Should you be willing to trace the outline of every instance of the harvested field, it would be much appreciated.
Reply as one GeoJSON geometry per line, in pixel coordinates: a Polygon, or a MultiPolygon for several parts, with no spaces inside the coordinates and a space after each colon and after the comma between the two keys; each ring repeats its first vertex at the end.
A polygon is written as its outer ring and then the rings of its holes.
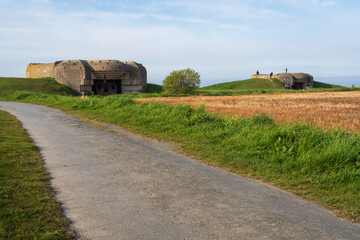
{"type": "Polygon", "coordinates": [[[204,105],[207,110],[217,114],[236,115],[240,115],[244,117],[248,117],[262,113],[267,113],[275,120],[279,122],[296,122],[301,121],[308,122],[312,122],[317,125],[329,129],[335,127],[340,127],[345,130],[360,132],[360,91],[354,91],[352,92],[330,92],[286,93],[255,95],[227,96],[201,96],[179,97],[149,98],[151,99],[138,99],[137,102],[146,102],[157,101],[166,103],[174,106],[180,104],[184,104],[192,106],[197,106],[204,105]]]}

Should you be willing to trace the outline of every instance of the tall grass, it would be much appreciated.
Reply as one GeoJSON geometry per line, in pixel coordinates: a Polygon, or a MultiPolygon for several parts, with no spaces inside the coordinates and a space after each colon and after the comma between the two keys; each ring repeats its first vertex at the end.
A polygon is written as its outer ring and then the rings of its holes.
{"type": "Polygon", "coordinates": [[[270,182],[310,199],[320,202],[329,207],[339,211],[338,215],[360,222],[360,135],[355,133],[349,133],[338,130],[324,130],[313,125],[308,125],[300,123],[292,124],[282,124],[276,123],[266,115],[259,115],[249,118],[244,118],[240,116],[219,116],[206,112],[203,107],[195,109],[188,106],[181,105],[174,107],[156,102],[137,104],[133,101],[138,95],[119,95],[104,97],[93,96],[86,100],[82,100],[78,97],[61,96],[31,93],[27,92],[19,92],[8,98],[9,100],[33,102],[56,107],[80,117],[84,117],[122,126],[145,135],[178,142],[182,144],[182,151],[212,165],[220,166],[237,173],[270,182]]]}

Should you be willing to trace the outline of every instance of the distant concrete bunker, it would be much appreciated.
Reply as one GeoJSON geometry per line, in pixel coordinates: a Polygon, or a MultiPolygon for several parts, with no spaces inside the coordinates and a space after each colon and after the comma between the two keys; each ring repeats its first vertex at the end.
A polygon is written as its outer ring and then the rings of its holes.
{"type": "MultiPolygon", "coordinates": [[[[271,78],[275,78],[277,79],[285,85],[290,85],[288,86],[292,89],[302,89],[313,88],[313,76],[309,74],[305,73],[280,73],[278,74],[273,74],[271,78]]],[[[269,74],[253,74],[250,78],[255,78],[270,79],[270,78],[269,74]]]]}
{"type": "Polygon", "coordinates": [[[77,92],[87,94],[107,95],[123,93],[140,92],[145,92],[147,84],[147,73],[145,67],[138,63],[131,61],[122,62],[117,60],[65,60],[63,61],[57,61],[53,63],[29,63],[26,70],[26,78],[39,78],[50,77],[63,84],[68,86],[77,92]]]}

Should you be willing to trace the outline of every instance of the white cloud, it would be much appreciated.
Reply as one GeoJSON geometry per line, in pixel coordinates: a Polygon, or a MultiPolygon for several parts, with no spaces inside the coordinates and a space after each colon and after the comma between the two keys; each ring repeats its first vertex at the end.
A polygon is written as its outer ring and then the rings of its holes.
{"type": "MultiPolygon", "coordinates": [[[[332,66],[353,64],[351,70],[356,76],[356,66],[360,67],[356,60],[360,52],[358,44],[360,37],[358,15],[350,13],[346,16],[339,17],[336,12],[331,17],[334,21],[329,22],[324,13],[332,8],[316,8],[309,10],[302,1],[269,0],[253,1],[248,0],[240,1],[227,0],[223,2],[208,1],[199,1],[153,2],[133,7],[129,4],[116,10],[90,7],[85,10],[72,6],[72,2],[67,2],[65,7],[59,6],[59,2],[39,1],[35,4],[27,2],[22,8],[15,6],[13,1],[0,0],[3,4],[0,8],[0,76],[23,76],[28,62],[49,62],[62,59],[93,59],[106,58],[124,60],[134,60],[144,64],[147,68],[149,81],[159,83],[166,74],[175,69],[191,67],[200,72],[204,83],[209,82],[242,79],[257,70],[278,72],[288,66],[308,72],[309,66],[322,64],[332,66]],[[14,67],[14,63],[22,66],[14,67]]],[[[309,1],[320,6],[333,5],[336,1],[309,1]]]]}

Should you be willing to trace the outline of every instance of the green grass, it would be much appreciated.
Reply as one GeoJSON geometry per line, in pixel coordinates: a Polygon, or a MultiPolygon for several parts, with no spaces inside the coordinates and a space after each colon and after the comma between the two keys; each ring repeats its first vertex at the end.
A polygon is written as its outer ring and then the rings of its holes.
{"type": "Polygon", "coordinates": [[[29,138],[19,122],[13,116],[6,112],[0,110],[0,212],[0,239],[72,239],[75,235],[67,229],[68,225],[68,220],[61,216],[61,210],[60,205],[56,200],[53,193],[50,189],[49,182],[49,176],[43,167],[43,163],[36,147],[29,138]]]}
{"type": "MultiPolygon", "coordinates": [[[[216,84],[213,85],[200,88],[199,90],[242,90],[267,89],[284,89],[284,84],[278,80],[274,78],[270,80],[268,79],[252,78],[254,79],[241,80],[235,81],[216,84]]],[[[342,88],[342,86],[338,85],[333,85],[316,81],[314,81],[314,88],[342,88]]]]}
{"type": "Polygon", "coordinates": [[[82,100],[78,97],[61,96],[18,92],[10,97],[9,100],[32,102],[55,107],[82,118],[93,119],[112,124],[120,125],[144,135],[181,143],[183,152],[190,156],[195,157],[209,164],[222,167],[236,173],[269,182],[309,199],[319,202],[330,208],[338,211],[338,215],[355,221],[360,222],[360,134],[350,133],[336,129],[329,131],[314,126],[300,123],[294,124],[282,124],[276,123],[269,117],[261,115],[246,119],[239,116],[232,117],[218,116],[208,113],[203,108],[193,109],[188,106],[181,106],[173,107],[158,103],[149,103],[137,104],[132,100],[142,95],[116,95],[104,97],[93,96],[88,100],[82,100]]]}
{"type": "MultiPolygon", "coordinates": [[[[214,115],[206,112],[203,108],[193,109],[188,106],[181,106],[173,107],[158,103],[149,103],[137,104],[132,100],[143,97],[168,96],[163,93],[120,95],[116,95],[104,97],[92,96],[87,100],[82,100],[78,97],[28,92],[13,92],[5,98],[8,100],[28,102],[41,104],[57,108],[81,118],[94,119],[104,122],[119,125],[144,135],[181,143],[181,151],[211,165],[219,166],[242,175],[266,181],[335,210],[339,216],[355,221],[360,222],[360,135],[335,129],[330,131],[311,125],[301,123],[293,124],[282,124],[276,123],[269,117],[261,115],[246,119],[239,116],[230,117],[214,115]]],[[[351,90],[355,88],[321,88],[320,91],[327,91],[351,90]]],[[[266,91],[287,91],[284,89],[269,89],[266,91]]],[[[319,91],[318,88],[299,92],[314,91],[319,91]]],[[[246,91],[260,91],[258,90],[242,90],[246,91]]]]}
{"type": "Polygon", "coordinates": [[[68,87],[58,83],[54,79],[48,78],[37,79],[17,78],[8,78],[0,77],[0,99],[5,99],[3,98],[12,94],[16,91],[29,91],[37,93],[57,94],[60,95],[76,95],[76,93],[68,87]]]}
{"type": "Polygon", "coordinates": [[[295,90],[289,89],[284,89],[284,84],[275,78],[270,80],[268,79],[251,79],[235,81],[216,84],[210,86],[202,87],[192,92],[192,94],[197,94],[213,96],[232,95],[238,95],[261,94],[281,93],[298,92],[310,92],[349,91],[356,91],[360,90],[360,88],[354,88],[344,87],[337,85],[333,85],[325,83],[314,81],[314,88],[304,91],[295,90]]]}
{"type": "Polygon", "coordinates": [[[215,84],[213,85],[200,88],[199,90],[240,90],[259,89],[283,89],[285,85],[276,79],[265,79],[255,78],[253,79],[242,80],[215,84]]]}
{"type": "MultiPolygon", "coordinates": [[[[241,80],[223,83],[215,84],[210,86],[202,87],[193,91],[189,94],[183,94],[180,96],[195,95],[220,96],[229,95],[239,95],[262,94],[298,92],[303,92],[298,90],[292,90],[284,89],[284,84],[274,78],[271,81],[266,79],[253,79],[241,80]]],[[[310,92],[337,91],[353,91],[360,90],[360,88],[355,88],[343,87],[339,85],[335,85],[314,81],[314,88],[304,92],[312,91],[310,92]]],[[[146,95],[142,95],[141,97],[158,97],[179,96],[175,94],[164,93],[161,85],[147,83],[146,95]]]]}
{"type": "Polygon", "coordinates": [[[340,88],[343,87],[339,85],[335,85],[321,82],[315,81],[314,80],[313,87],[316,88],[340,88]]]}
{"type": "Polygon", "coordinates": [[[147,93],[159,93],[163,92],[162,86],[160,85],[148,83],[147,85],[146,92],[147,93]]]}

